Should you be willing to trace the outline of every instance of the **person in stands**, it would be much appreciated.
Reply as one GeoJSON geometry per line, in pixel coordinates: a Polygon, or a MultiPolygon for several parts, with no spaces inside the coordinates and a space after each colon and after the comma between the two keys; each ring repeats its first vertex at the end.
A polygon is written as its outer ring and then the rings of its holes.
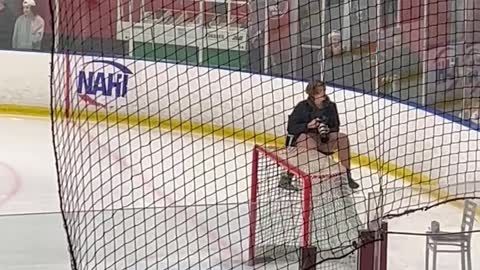
{"type": "Polygon", "coordinates": [[[23,0],[23,14],[17,18],[15,24],[14,31],[12,39],[12,45],[13,49],[36,50],[40,50],[43,37],[44,33],[45,23],[43,18],[37,14],[36,9],[36,5],[35,0],[23,0]]]}
{"type": "MultiPolygon", "coordinates": [[[[311,81],[306,88],[307,99],[298,103],[289,117],[287,127],[287,133],[293,137],[289,145],[310,150],[316,150],[326,155],[332,154],[338,150],[338,155],[341,165],[345,167],[347,171],[348,184],[350,188],[355,189],[360,185],[354,181],[351,174],[350,157],[350,143],[347,135],[339,131],[340,122],[336,104],[331,100],[326,93],[326,88],[324,83],[320,81],[311,81]]],[[[286,189],[296,189],[291,182],[291,175],[282,175],[279,186],[286,189]]]]}

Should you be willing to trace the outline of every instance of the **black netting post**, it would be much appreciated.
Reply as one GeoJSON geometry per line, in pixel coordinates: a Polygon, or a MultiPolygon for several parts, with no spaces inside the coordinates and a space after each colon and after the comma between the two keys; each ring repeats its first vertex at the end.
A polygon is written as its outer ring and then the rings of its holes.
{"type": "Polygon", "coordinates": [[[300,257],[299,270],[315,270],[316,268],[316,257],[317,251],[316,247],[312,246],[307,246],[309,247],[304,247],[300,248],[300,257]]]}
{"type": "Polygon", "coordinates": [[[388,240],[388,236],[386,232],[388,231],[388,222],[381,222],[381,229],[375,231],[371,230],[364,230],[360,231],[360,238],[363,244],[359,250],[358,257],[359,255],[359,264],[360,270],[383,270],[387,269],[387,258],[388,240]]]}

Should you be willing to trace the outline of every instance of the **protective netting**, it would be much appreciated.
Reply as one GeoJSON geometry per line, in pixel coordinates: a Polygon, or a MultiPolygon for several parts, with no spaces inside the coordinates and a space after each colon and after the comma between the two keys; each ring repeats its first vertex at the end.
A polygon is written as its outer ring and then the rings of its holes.
{"type": "MultiPolygon", "coordinates": [[[[379,218],[401,217],[413,211],[425,209],[453,200],[480,198],[478,154],[479,79],[480,9],[473,0],[381,0],[264,1],[150,0],[50,0],[50,26],[54,29],[51,62],[51,94],[52,126],[61,208],[74,269],[248,269],[252,164],[251,153],[254,145],[284,147],[288,118],[297,104],[306,99],[305,91],[308,81],[321,80],[327,83],[326,92],[338,108],[341,133],[347,134],[352,176],[360,185],[352,202],[322,202],[320,218],[333,214],[337,219],[348,203],[360,216],[359,227],[366,227],[371,208],[379,218]]],[[[355,253],[352,241],[357,231],[343,238],[341,230],[352,216],[345,215],[339,221],[323,220],[314,226],[318,232],[326,232],[316,244],[323,250],[334,249],[334,254],[319,256],[328,259],[355,253]]],[[[299,201],[283,213],[283,206],[263,214],[272,225],[272,233],[279,228],[298,230],[297,221],[275,224],[279,217],[296,211],[299,201]]],[[[260,266],[266,269],[297,268],[298,260],[279,260],[260,266]]],[[[274,189],[277,179],[268,175],[266,182],[274,189]]],[[[330,187],[321,198],[328,198],[336,188],[330,187]]],[[[339,162],[339,153],[333,153],[332,159],[339,162]]],[[[291,199],[302,201],[298,194],[291,199]]],[[[330,269],[343,269],[333,264],[330,269]]]]}

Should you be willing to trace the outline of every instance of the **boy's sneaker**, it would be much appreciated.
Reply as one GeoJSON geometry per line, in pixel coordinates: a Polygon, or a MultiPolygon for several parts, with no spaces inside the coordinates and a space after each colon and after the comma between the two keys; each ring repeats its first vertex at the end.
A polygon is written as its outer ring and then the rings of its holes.
{"type": "Polygon", "coordinates": [[[293,191],[299,191],[299,189],[292,184],[292,175],[287,173],[283,173],[280,178],[279,184],[278,186],[283,189],[293,191]]]}
{"type": "Polygon", "coordinates": [[[355,189],[359,188],[359,184],[354,181],[351,175],[351,174],[350,170],[347,170],[347,176],[348,184],[351,189],[355,189]]]}

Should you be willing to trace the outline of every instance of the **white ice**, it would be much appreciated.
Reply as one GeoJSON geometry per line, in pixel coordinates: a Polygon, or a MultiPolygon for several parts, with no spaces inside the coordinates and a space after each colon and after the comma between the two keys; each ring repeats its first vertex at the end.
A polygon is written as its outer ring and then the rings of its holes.
{"type": "MultiPolygon", "coordinates": [[[[156,261],[158,266],[149,269],[298,269],[297,265],[287,266],[283,263],[252,267],[242,263],[248,251],[248,226],[247,207],[249,165],[251,145],[228,142],[217,142],[209,138],[198,139],[193,136],[154,131],[153,135],[160,139],[137,152],[135,147],[150,139],[149,133],[143,133],[128,146],[128,133],[122,133],[125,138],[108,142],[119,147],[110,147],[110,156],[119,155],[118,161],[110,160],[112,167],[108,170],[98,165],[99,174],[94,174],[102,184],[109,177],[123,186],[124,182],[108,174],[120,169],[133,179],[131,186],[125,186],[124,192],[131,191],[134,197],[153,189],[144,200],[127,198],[110,198],[111,207],[125,206],[146,207],[150,206],[167,207],[160,213],[152,213],[144,227],[123,232],[127,237],[133,233],[144,233],[143,247],[136,255],[149,254],[134,269],[146,269],[156,261]],[[183,185],[179,191],[175,181],[187,176],[196,179],[191,185],[183,185]],[[216,207],[214,212],[206,207],[192,207],[193,202],[208,204],[215,202],[226,203],[216,207]],[[165,185],[154,180],[161,169],[164,177],[173,181],[165,185]],[[136,188],[146,179],[150,186],[140,191],[136,188]],[[159,163],[154,156],[171,157],[162,159],[161,167],[153,166],[159,163]],[[127,150],[135,154],[126,159],[121,152],[127,150]],[[140,158],[145,151],[150,152],[151,159],[140,158]],[[154,243],[146,244],[148,237],[157,237],[154,243]],[[155,227],[168,228],[166,232],[159,232],[155,227]],[[181,151],[176,147],[190,145],[181,151]],[[214,190],[224,190],[222,194],[215,193],[214,190]],[[179,208],[170,207],[175,204],[184,206],[179,208]],[[207,189],[198,189],[204,185],[207,189]]],[[[70,259],[60,211],[57,182],[51,135],[51,127],[48,119],[0,117],[1,132],[0,137],[0,182],[0,269],[14,269],[18,270],[37,269],[62,270],[70,269],[70,259]]],[[[444,230],[459,231],[462,211],[450,205],[444,205],[425,212],[421,211],[389,221],[389,231],[424,233],[432,220],[440,221],[444,230]]],[[[424,270],[425,240],[423,236],[389,235],[388,270],[424,270]]],[[[443,255],[439,257],[438,270],[460,269],[460,255],[443,255]]],[[[370,187],[379,177],[365,169],[354,170],[356,179],[364,175],[363,187],[370,187]]],[[[125,238],[120,244],[126,246],[122,252],[129,261],[136,259],[127,253],[135,249],[125,238]]],[[[102,159],[108,154],[99,150],[77,156],[78,160],[86,161],[85,154],[102,159]]],[[[122,215],[112,214],[110,227],[118,219],[126,218],[133,219],[137,215],[126,211],[122,215]]],[[[480,254],[480,234],[474,234],[472,254],[480,254]]],[[[403,200],[398,196],[391,202],[400,207],[409,204],[409,196],[403,194],[403,200]]],[[[108,262],[98,262],[99,269],[116,269],[108,262]]],[[[480,267],[480,256],[473,255],[473,269],[480,267]]],[[[116,264],[117,269],[121,269],[130,263],[126,261],[116,264]]],[[[108,252],[109,245],[105,244],[105,249],[97,252],[108,252]]],[[[98,203],[92,201],[93,208],[99,207],[98,203]]],[[[101,138],[96,141],[100,146],[103,142],[101,138]]],[[[85,216],[95,220],[99,216],[85,216]]],[[[116,227],[113,233],[120,233],[116,227]]],[[[150,215],[146,210],[142,215],[150,215]]]]}

